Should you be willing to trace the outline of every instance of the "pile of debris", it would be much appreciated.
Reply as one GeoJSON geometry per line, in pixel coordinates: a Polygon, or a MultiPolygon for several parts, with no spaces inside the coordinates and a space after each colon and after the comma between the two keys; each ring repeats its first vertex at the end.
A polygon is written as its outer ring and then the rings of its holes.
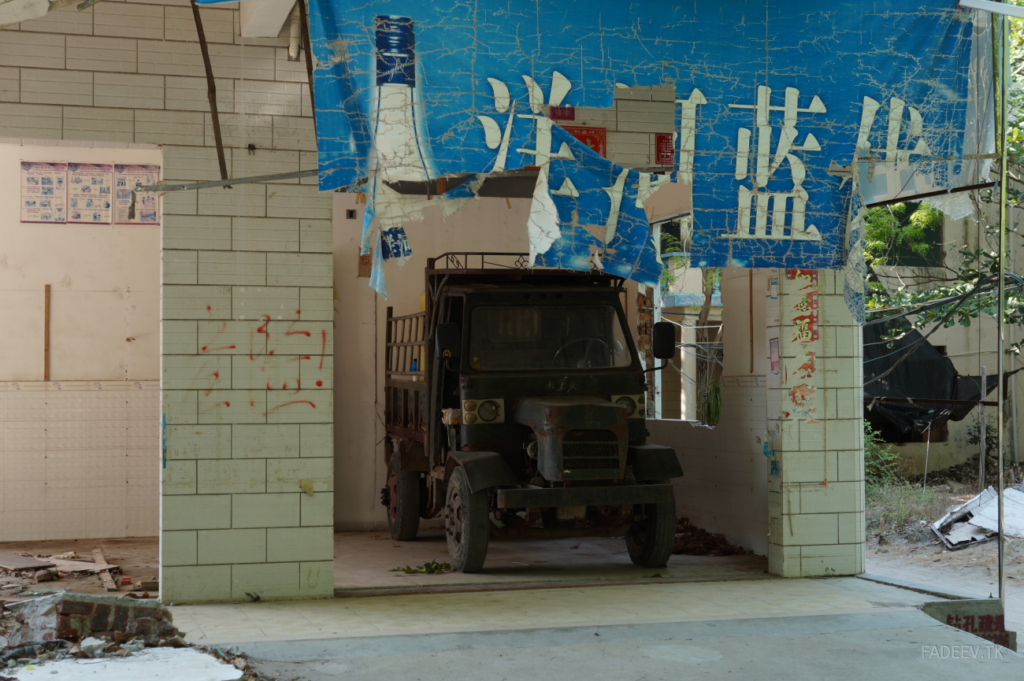
{"type": "MultiPolygon", "coordinates": [[[[992,539],[998,535],[998,503],[996,490],[991,487],[969,501],[951,509],[941,518],[931,525],[931,529],[950,550],[959,549],[992,539]]],[[[1020,538],[1024,537],[1024,492],[1015,488],[1004,489],[1004,531],[1007,536],[1020,538]]]]}
{"type": "Polygon", "coordinates": [[[723,534],[712,534],[691,524],[687,518],[682,518],[677,522],[673,554],[677,554],[701,556],[741,556],[754,554],[741,547],[730,544],[723,534]]]}
{"type": "MultiPolygon", "coordinates": [[[[149,598],[151,593],[155,595],[159,588],[158,579],[139,580],[134,583],[130,577],[120,576],[121,570],[119,566],[107,562],[102,550],[97,548],[92,551],[92,560],[83,560],[75,551],[46,556],[0,551],[0,568],[3,572],[0,583],[0,597],[13,598],[33,589],[35,584],[68,579],[98,578],[100,587],[107,592],[118,592],[124,587],[134,590],[131,595],[140,598],[149,598]]],[[[27,595],[39,595],[34,590],[27,595]]]]}

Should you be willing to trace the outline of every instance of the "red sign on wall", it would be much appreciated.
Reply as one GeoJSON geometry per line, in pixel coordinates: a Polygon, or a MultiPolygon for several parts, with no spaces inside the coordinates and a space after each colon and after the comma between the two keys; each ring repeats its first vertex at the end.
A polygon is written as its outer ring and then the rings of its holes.
{"type": "Polygon", "coordinates": [[[565,130],[574,137],[586,145],[593,151],[603,157],[607,157],[607,133],[605,128],[572,126],[564,126],[565,130]]]}
{"type": "Polygon", "coordinates": [[[672,132],[656,134],[656,165],[667,166],[673,166],[675,161],[675,152],[672,132]]]}
{"type": "Polygon", "coordinates": [[[575,121],[575,108],[571,106],[550,106],[549,116],[552,120],[559,121],[575,121]]]}

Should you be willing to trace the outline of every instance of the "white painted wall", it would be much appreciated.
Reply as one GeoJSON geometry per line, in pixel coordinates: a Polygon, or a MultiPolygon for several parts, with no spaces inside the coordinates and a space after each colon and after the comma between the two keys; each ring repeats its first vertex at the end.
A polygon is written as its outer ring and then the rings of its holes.
{"type": "Polygon", "coordinates": [[[162,164],[162,149],[153,145],[120,145],[67,142],[57,146],[6,141],[0,144],[0,313],[6,331],[0,339],[0,380],[35,381],[43,380],[43,327],[44,285],[51,285],[50,376],[52,380],[153,380],[159,377],[159,278],[160,228],[156,226],[72,225],[26,224],[20,222],[20,161],[58,161],[100,163],[162,164]]]}
{"type": "Polygon", "coordinates": [[[0,541],[146,536],[158,533],[159,421],[159,284],[160,228],[156,226],[68,225],[24,224],[20,222],[20,161],[162,164],[162,150],[157,146],[83,142],[39,143],[6,139],[0,145],[0,317],[4,321],[0,347],[0,541]],[[50,382],[43,382],[44,285],[51,285],[50,382]]]}

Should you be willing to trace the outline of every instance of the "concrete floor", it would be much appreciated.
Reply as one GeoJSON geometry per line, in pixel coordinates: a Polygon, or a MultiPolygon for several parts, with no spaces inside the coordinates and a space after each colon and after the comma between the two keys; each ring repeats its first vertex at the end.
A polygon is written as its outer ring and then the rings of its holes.
{"type": "Polygon", "coordinates": [[[768,577],[766,559],[750,556],[715,557],[703,556],[672,556],[667,567],[660,569],[639,568],[631,564],[623,538],[584,538],[545,540],[491,541],[483,571],[477,574],[447,573],[437,575],[411,574],[392,570],[399,566],[419,566],[431,561],[445,563],[450,560],[443,530],[428,530],[411,542],[396,542],[385,532],[348,532],[335,534],[335,586],[341,595],[362,593],[366,590],[416,590],[433,587],[476,586],[504,587],[539,583],[562,584],[569,581],[579,584],[646,582],[655,579],[670,581],[695,581],[713,579],[758,579],[768,577]]]}
{"type": "MultiPolygon", "coordinates": [[[[516,608],[541,602],[551,594],[590,592],[575,612],[599,617],[595,624],[564,625],[564,602],[554,604],[563,617],[537,621],[543,628],[504,626],[496,631],[373,636],[279,642],[267,638],[238,644],[260,673],[283,679],[367,681],[388,678],[446,681],[465,679],[545,679],[555,675],[565,681],[608,679],[733,679],[759,681],[767,677],[800,680],[884,678],[888,681],[927,678],[933,680],[974,678],[1018,680],[1024,677],[1024,657],[933,620],[916,608],[933,597],[853,578],[835,579],[664,585],[661,592],[640,585],[520,593],[516,608]],[[697,590],[734,613],[687,618],[681,611],[669,621],[611,624],[601,610],[624,599],[639,606],[697,604],[697,590]],[[765,605],[774,612],[743,611],[742,603],[765,605]]],[[[424,595],[455,620],[481,619],[499,624],[506,609],[483,599],[487,594],[456,595],[477,600],[445,607],[446,594],[424,595]]]]}

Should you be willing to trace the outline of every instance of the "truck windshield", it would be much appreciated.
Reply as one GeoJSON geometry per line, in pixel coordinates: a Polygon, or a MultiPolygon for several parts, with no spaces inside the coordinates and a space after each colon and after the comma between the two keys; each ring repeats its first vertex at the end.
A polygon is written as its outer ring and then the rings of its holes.
{"type": "Polygon", "coordinates": [[[628,367],[632,361],[624,330],[615,309],[607,305],[585,306],[516,306],[482,307],[474,309],[471,317],[469,362],[472,368],[481,371],[557,369],[594,369],[628,367]]]}

